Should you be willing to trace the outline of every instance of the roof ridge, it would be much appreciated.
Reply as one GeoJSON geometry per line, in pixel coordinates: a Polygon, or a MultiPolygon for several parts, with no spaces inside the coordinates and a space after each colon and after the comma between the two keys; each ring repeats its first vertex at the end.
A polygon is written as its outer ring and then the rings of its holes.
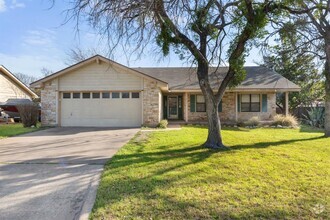
{"type": "MultiPolygon", "coordinates": [[[[167,69],[178,68],[183,69],[198,68],[196,67],[172,67],[174,66],[166,67],[143,67],[139,66],[141,67],[130,67],[133,69],[167,69]]],[[[269,69],[267,67],[259,66],[244,66],[244,68],[265,68],[269,69]]],[[[220,67],[213,66],[208,67],[211,68],[230,68],[227,66],[218,66],[220,67]]]]}
{"type": "Polygon", "coordinates": [[[0,65],[0,69],[1,68],[3,73],[8,76],[10,80],[15,82],[17,84],[16,86],[18,85],[24,90],[32,96],[30,97],[37,98],[38,96],[34,91],[33,92],[29,86],[24,84],[19,78],[3,65],[0,65]]]}

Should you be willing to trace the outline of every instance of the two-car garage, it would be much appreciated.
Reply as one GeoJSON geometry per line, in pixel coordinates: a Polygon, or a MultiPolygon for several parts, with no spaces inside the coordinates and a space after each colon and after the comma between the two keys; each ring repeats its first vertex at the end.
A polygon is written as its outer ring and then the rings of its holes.
{"type": "Polygon", "coordinates": [[[85,92],[62,92],[60,102],[61,109],[60,114],[61,126],[75,126],[110,127],[139,127],[142,123],[142,99],[139,91],[127,91],[123,92],[115,91],[89,92],[83,91],[85,92]]]}
{"type": "Polygon", "coordinates": [[[161,90],[168,88],[168,84],[165,82],[134,69],[122,65],[99,55],[97,55],[88,59],[59,71],[35,82],[30,85],[41,91],[41,125],[48,126],[81,127],[139,127],[143,124],[153,125],[158,124],[161,116],[161,90]]]}
{"type": "Polygon", "coordinates": [[[41,99],[42,111],[41,120],[43,125],[51,125],[67,127],[140,127],[143,123],[144,113],[143,102],[145,83],[156,80],[144,74],[97,55],[91,58],[69,67],[35,82],[33,86],[41,89],[41,99]]]}

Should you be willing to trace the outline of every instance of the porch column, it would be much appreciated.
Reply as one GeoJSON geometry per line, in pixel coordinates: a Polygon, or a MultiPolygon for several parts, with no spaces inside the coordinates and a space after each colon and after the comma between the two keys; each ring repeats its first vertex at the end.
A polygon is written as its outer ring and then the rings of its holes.
{"type": "Polygon", "coordinates": [[[188,122],[188,94],[186,91],[184,94],[184,118],[185,122],[188,122]]]}
{"type": "Polygon", "coordinates": [[[285,92],[285,115],[288,116],[289,114],[289,92],[285,92]]]}

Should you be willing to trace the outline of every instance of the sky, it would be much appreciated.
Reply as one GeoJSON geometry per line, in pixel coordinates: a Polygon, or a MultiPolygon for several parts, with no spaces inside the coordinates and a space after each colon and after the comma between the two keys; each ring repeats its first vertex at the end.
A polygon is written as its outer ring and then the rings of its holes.
{"type": "MultiPolygon", "coordinates": [[[[22,73],[40,78],[42,76],[41,69],[45,68],[54,72],[58,71],[66,67],[69,59],[68,53],[70,49],[78,47],[83,49],[107,47],[99,40],[99,35],[87,24],[79,24],[79,33],[77,33],[75,22],[73,21],[66,22],[66,11],[71,7],[68,0],[57,0],[53,6],[50,0],[0,0],[0,65],[3,65],[13,73],[22,73]]],[[[132,67],[157,67],[180,66],[188,66],[188,64],[179,60],[176,54],[171,54],[166,58],[160,60],[152,55],[145,54],[141,59],[128,59],[121,50],[113,55],[113,59],[117,62],[132,67]]],[[[256,65],[254,61],[260,61],[260,56],[255,48],[250,54],[246,61],[246,65],[256,65]]]]}

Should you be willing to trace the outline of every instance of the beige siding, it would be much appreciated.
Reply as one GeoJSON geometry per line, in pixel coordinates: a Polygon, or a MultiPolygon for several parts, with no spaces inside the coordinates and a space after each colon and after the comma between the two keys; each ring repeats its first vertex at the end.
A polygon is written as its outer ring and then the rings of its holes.
{"type": "Polygon", "coordinates": [[[5,75],[1,72],[0,73],[0,102],[3,102],[10,98],[26,98],[30,99],[30,96],[19,87],[15,84],[5,75]]]}
{"type": "Polygon", "coordinates": [[[119,67],[115,67],[111,65],[102,62],[98,65],[96,62],[81,68],[79,68],[61,77],[60,76],[60,80],[59,87],[60,91],[106,91],[110,90],[115,91],[123,91],[142,90],[143,88],[142,78],[133,74],[127,72],[127,70],[124,70],[119,67]]]}
{"type": "Polygon", "coordinates": [[[105,63],[101,64],[93,63],[84,67],[68,73],[50,82],[45,83],[42,92],[41,100],[42,106],[42,125],[49,125],[72,126],[113,126],[117,127],[138,126],[142,124],[150,126],[154,126],[159,123],[161,116],[161,107],[160,102],[162,95],[157,82],[153,80],[147,80],[119,67],[115,69],[105,63]],[[69,99],[65,100],[60,97],[63,92],[94,92],[112,92],[116,91],[120,92],[125,91],[136,92],[140,91],[140,98],[135,100],[131,99],[127,100],[115,100],[111,99],[105,100],[101,99],[97,100],[90,99],[86,100],[81,99],[77,100],[69,99]],[[60,95],[59,105],[57,105],[58,98],[57,97],[58,91],[60,95]]]}

